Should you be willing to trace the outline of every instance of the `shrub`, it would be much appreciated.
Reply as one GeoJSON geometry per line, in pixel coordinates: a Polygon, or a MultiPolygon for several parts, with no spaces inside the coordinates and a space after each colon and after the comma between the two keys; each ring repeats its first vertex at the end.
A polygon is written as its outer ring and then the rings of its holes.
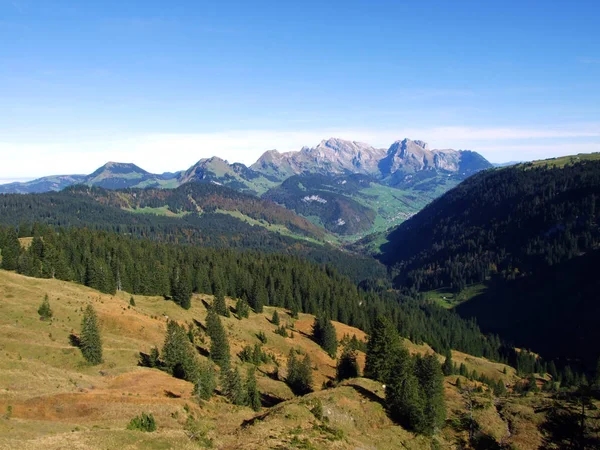
{"type": "Polygon", "coordinates": [[[128,430],[137,430],[145,432],[153,432],[157,429],[155,420],[152,414],[141,413],[141,416],[136,417],[131,420],[127,427],[128,430]]]}

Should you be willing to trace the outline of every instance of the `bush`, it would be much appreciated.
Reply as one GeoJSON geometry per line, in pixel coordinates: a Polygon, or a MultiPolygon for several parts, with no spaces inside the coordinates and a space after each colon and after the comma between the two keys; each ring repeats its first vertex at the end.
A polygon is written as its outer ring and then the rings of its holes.
{"type": "Polygon", "coordinates": [[[276,329],[275,332],[277,334],[284,337],[288,337],[287,331],[285,327],[285,326],[282,325],[276,329]]]}
{"type": "Polygon", "coordinates": [[[141,416],[138,416],[132,419],[127,427],[128,430],[137,430],[145,432],[153,432],[157,429],[155,420],[152,414],[141,413],[141,416]]]}

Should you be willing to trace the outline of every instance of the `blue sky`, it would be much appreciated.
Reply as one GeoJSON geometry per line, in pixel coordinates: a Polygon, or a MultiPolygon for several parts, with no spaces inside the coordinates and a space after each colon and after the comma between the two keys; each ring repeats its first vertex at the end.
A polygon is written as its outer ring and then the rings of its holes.
{"type": "Polygon", "coordinates": [[[521,160],[600,150],[600,2],[596,1],[440,1],[248,2],[158,1],[0,0],[0,180],[64,173],[88,173],[108,160],[129,161],[156,172],[184,169],[201,158],[216,155],[250,164],[266,149],[295,150],[332,136],[364,141],[383,148],[404,137],[428,141],[432,147],[474,149],[493,161],[521,160]]]}

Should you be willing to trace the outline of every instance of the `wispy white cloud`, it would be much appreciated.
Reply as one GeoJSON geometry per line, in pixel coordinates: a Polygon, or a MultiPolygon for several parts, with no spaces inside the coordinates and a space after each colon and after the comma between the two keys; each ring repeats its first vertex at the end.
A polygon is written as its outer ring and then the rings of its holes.
{"type": "Polygon", "coordinates": [[[377,147],[386,148],[394,141],[405,137],[427,141],[432,148],[472,149],[480,152],[492,161],[527,160],[583,152],[600,151],[600,124],[583,124],[561,127],[456,127],[402,128],[382,130],[368,129],[352,129],[272,130],[238,130],[207,133],[148,133],[124,138],[44,142],[31,142],[0,140],[0,152],[3,162],[0,168],[0,177],[6,178],[78,173],[90,173],[98,167],[108,161],[132,162],[151,172],[177,171],[187,168],[201,158],[218,156],[231,162],[241,162],[251,165],[265,150],[293,151],[305,146],[314,146],[323,139],[334,137],[365,142],[377,147]]]}

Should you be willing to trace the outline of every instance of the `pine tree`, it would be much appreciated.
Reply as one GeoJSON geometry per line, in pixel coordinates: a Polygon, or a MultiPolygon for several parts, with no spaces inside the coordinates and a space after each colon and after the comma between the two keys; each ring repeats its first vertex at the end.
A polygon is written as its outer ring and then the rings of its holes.
{"type": "Polygon", "coordinates": [[[255,411],[259,411],[261,408],[260,392],[258,390],[256,378],[255,374],[255,370],[253,367],[248,369],[246,383],[246,396],[249,406],[255,411]]]}
{"type": "Polygon", "coordinates": [[[337,340],[335,328],[327,316],[317,316],[313,324],[313,338],[332,358],[336,357],[338,343],[337,340]]]}
{"type": "Polygon", "coordinates": [[[102,343],[98,326],[96,313],[92,305],[89,303],[84,312],[82,323],[82,328],[80,340],[80,347],[83,355],[86,360],[93,365],[99,364],[103,361],[102,354],[102,343]]]}
{"type": "Polygon", "coordinates": [[[159,351],[157,347],[152,347],[149,357],[149,366],[153,368],[159,368],[163,365],[162,364],[160,360],[160,355],[159,351]]]}
{"type": "Polygon", "coordinates": [[[432,435],[437,430],[442,428],[446,417],[446,410],[444,396],[443,376],[442,369],[436,356],[434,355],[428,355],[422,358],[417,358],[415,367],[417,376],[424,400],[425,400],[425,405],[422,424],[414,429],[423,434],[432,435]]]}
{"type": "Polygon", "coordinates": [[[303,395],[312,392],[312,385],[313,381],[312,372],[312,364],[309,356],[306,354],[302,361],[297,360],[294,349],[291,349],[288,358],[288,362],[286,382],[296,395],[303,395]]]}
{"type": "Polygon", "coordinates": [[[372,331],[367,344],[366,363],[365,365],[364,376],[385,383],[389,377],[394,361],[394,355],[402,350],[400,338],[395,328],[389,320],[383,317],[378,317],[375,321],[372,331]]]}
{"type": "Polygon", "coordinates": [[[271,321],[273,325],[279,326],[280,324],[280,320],[279,315],[277,310],[276,309],[273,313],[271,321]]]}
{"type": "Polygon", "coordinates": [[[350,345],[346,345],[344,348],[340,358],[337,365],[336,372],[336,378],[339,382],[345,379],[360,377],[360,372],[359,367],[357,361],[357,357],[356,352],[350,345]]]}
{"type": "Polygon", "coordinates": [[[195,382],[198,376],[198,364],[195,351],[190,342],[185,329],[174,321],[169,321],[167,325],[167,331],[162,352],[163,356],[163,363],[168,372],[177,378],[184,379],[191,382],[195,382]]]}
{"type": "Polygon", "coordinates": [[[180,269],[178,279],[174,282],[174,286],[172,292],[173,300],[184,309],[191,309],[192,288],[191,283],[187,274],[187,271],[183,269],[180,269]]]}
{"type": "Polygon", "coordinates": [[[414,364],[406,350],[403,349],[395,355],[386,385],[385,394],[386,405],[392,419],[407,428],[419,432],[423,428],[426,404],[420,384],[414,372],[414,364]]]}
{"type": "Polygon", "coordinates": [[[223,394],[229,401],[235,405],[242,406],[246,404],[247,400],[246,394],[238,368],[233,369],[221,370],[222,378],[223,394]]]}
{"type": "Polygon", "coordinates": [[[446,358],[442,366],[442,371],[444,375],[445,376],[449,376],[454,375],[454,364],[452,360],[452,353],[449,349],[446,355],[446,358]]]}
{"type": "Polygon", "coordinates": [[[210,356],[213,361],[218,364],[221,368],[225,368],[229,366],[230,358],[230,350],[227,335],[219,317],[213,309],[208,311],[207,320],[207,333],[211,339],[210,352],[210,356]]]}
{"type": "Polygon", "coordinates": [[[53,314],[49,303],[49,299],[47,293],[44,297],[44,298],[42,303],[38,309],[38,315],[39,313],[41,319],[43,320],[47,320],[52,318],[53,314]]]}
{"type": "Polygon", "coordinates": [[[2,242],[2,246],[1,251],[2,261],[1,268],[7,270],[16,270],[18,267],[18,262],[21,251],[21,246],[15,229],[11,227],[7,231],[4,237],[4,242],[2,242]]]}
{"type": "Polygon", "coordinates": [[[194,395],[196,395],[199,400],[209,400],[212,396],[216,388],[216,377],[215,370],[213,366],[210,362],[206,362],[199,365],[198,373],[198,377],[195,383],[194,390],[194,395]]]}
{"type": "Polygon", "coordinates": [[[226,304],[225,297],[220,289],[214,294],[213,309],[217,314],[226,317],[230,316],[229,310],[226,304]]]}
{"type": "Polygon", "coordinates": [[[501,397],[505,396],[507,392],[506,387],[504,383],[500,378],[495,385],[493,387],[494,395],[498,396],[496,397],[501,397]]]}
{"type": "Polygon", "coordinates": [[[248,318],[249,316],[249,308],[250,310],[248,303],[243,299],[238,299],[236,303],[236,312],[238,316],[238,318],[248,318]]]}

